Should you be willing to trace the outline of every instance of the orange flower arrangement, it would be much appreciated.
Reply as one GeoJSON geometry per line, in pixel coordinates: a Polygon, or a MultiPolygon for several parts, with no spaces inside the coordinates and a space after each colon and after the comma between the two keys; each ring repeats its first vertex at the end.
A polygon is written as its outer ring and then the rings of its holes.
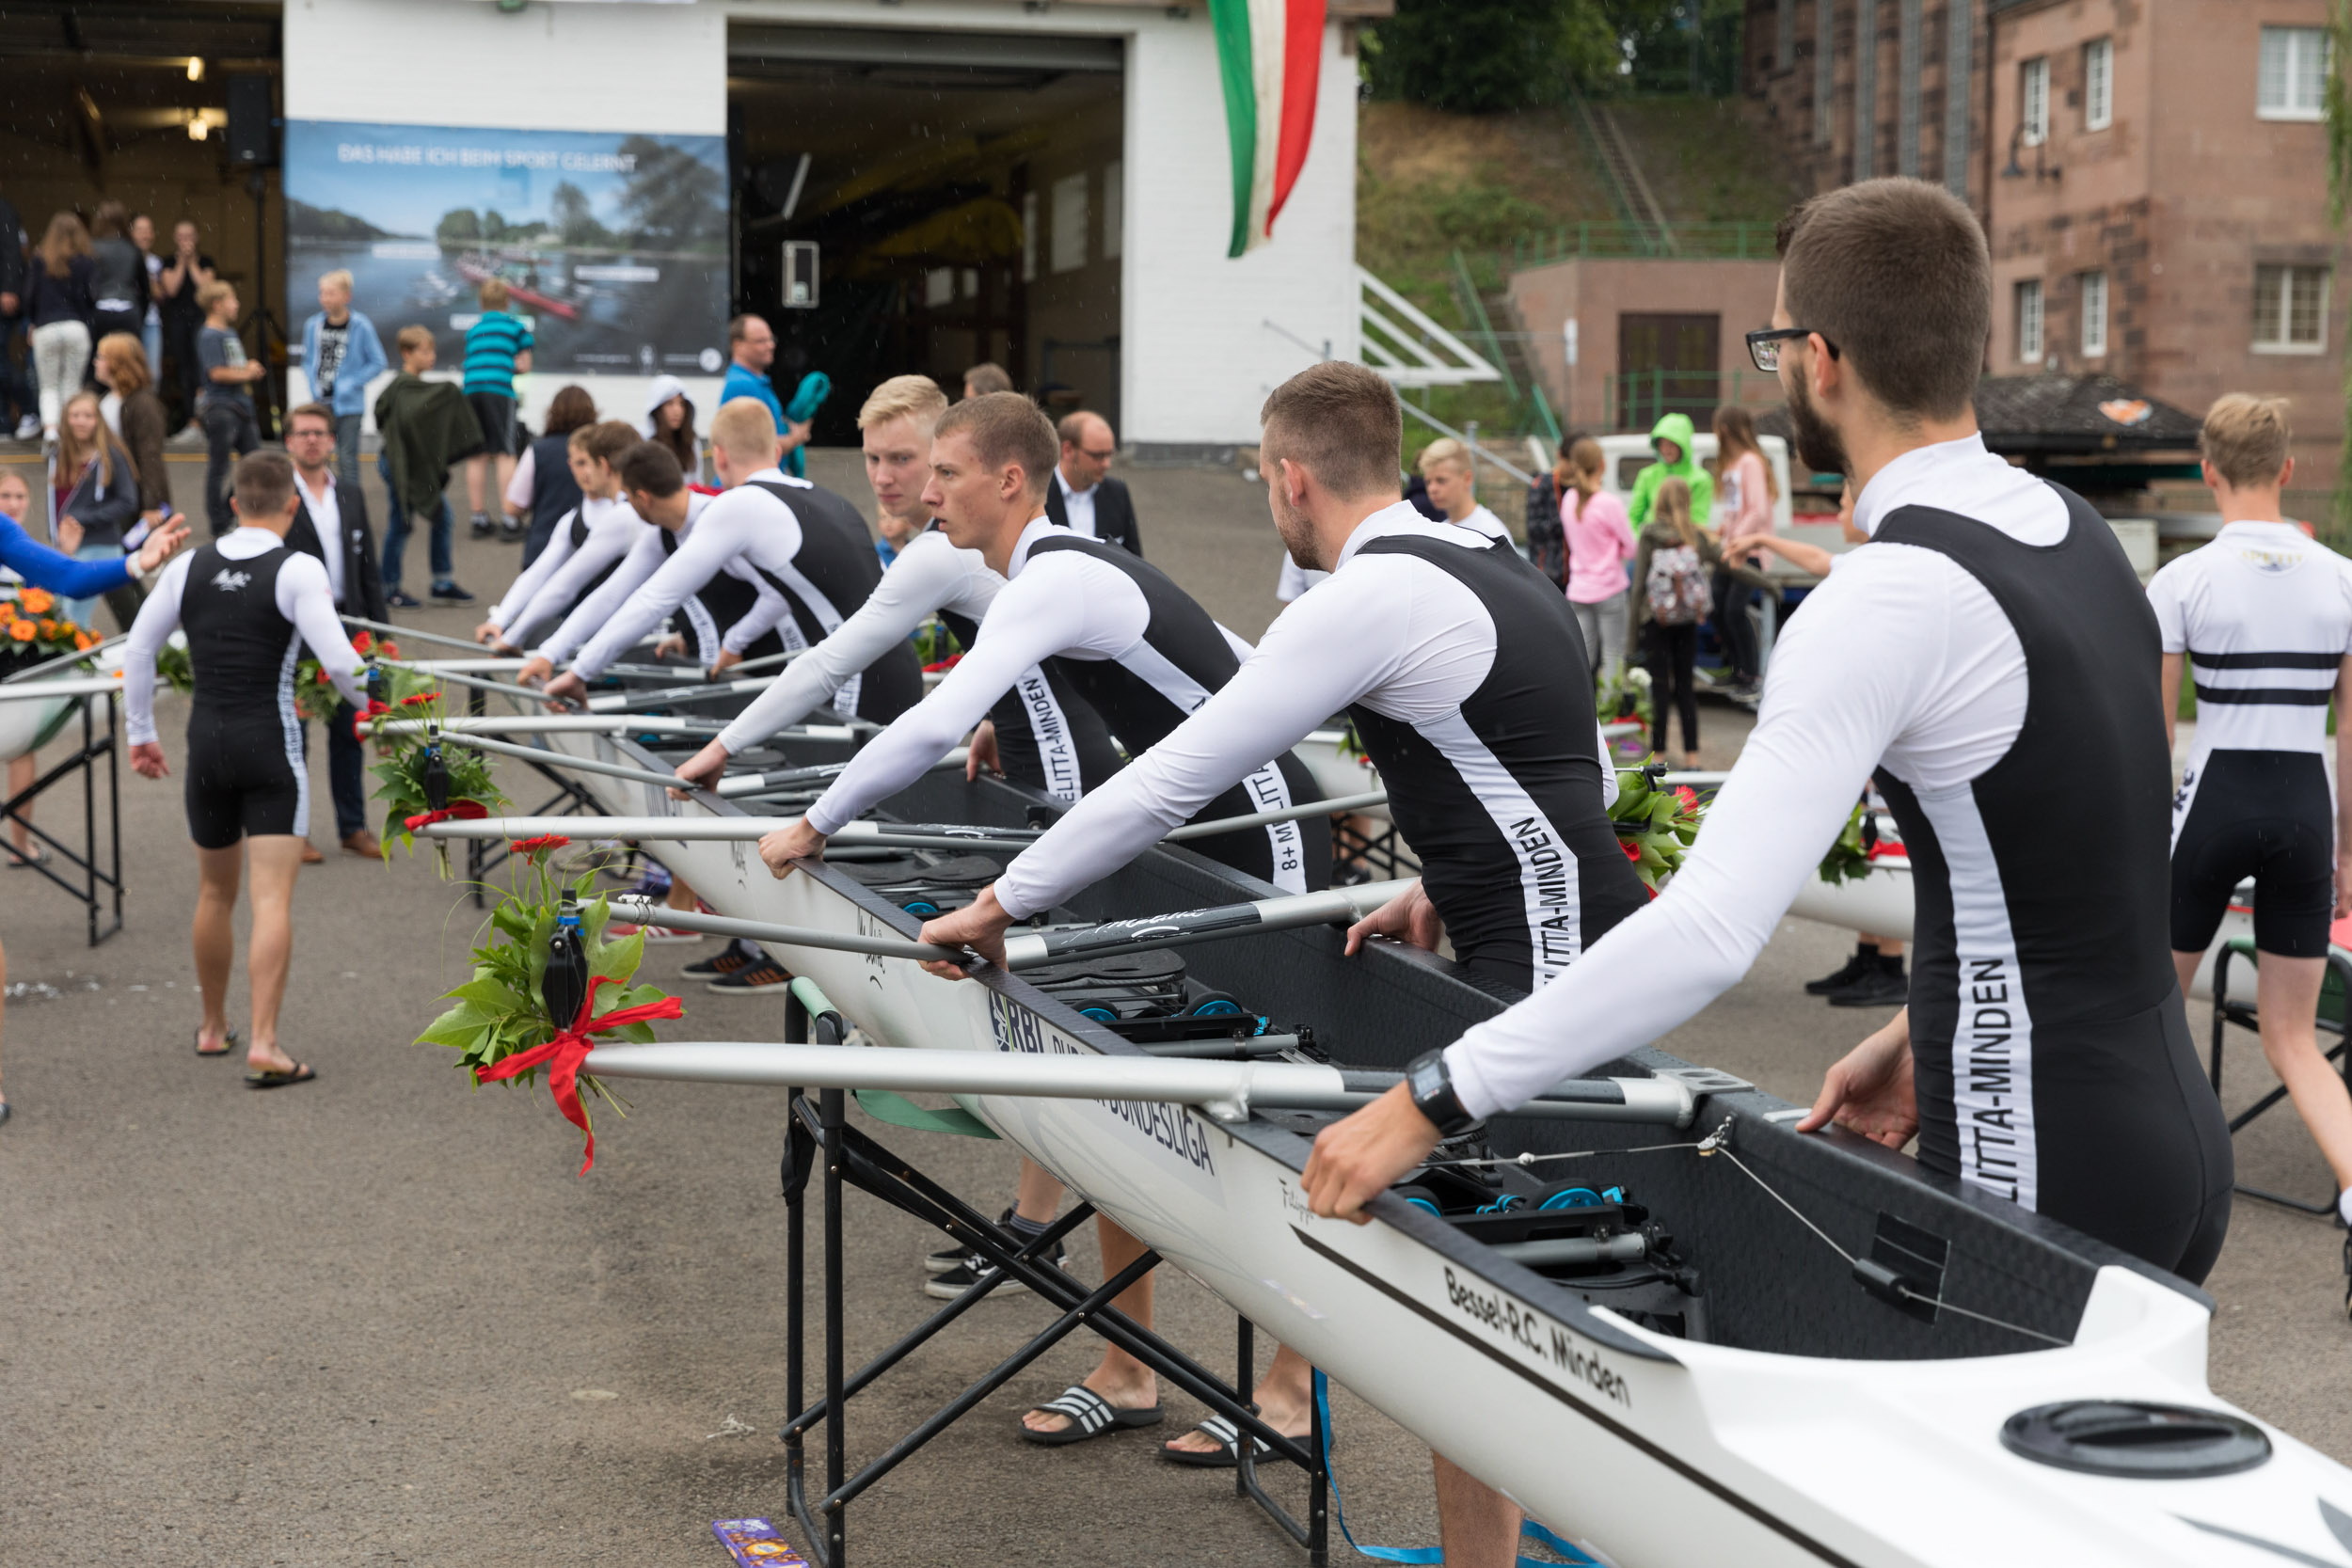
{"type": "Polygon", "coordinates": [[[49,591],[29,586],[20,591],[19,603],[24,611],[37,616],[48,613],[55,607],[55,597],[49,591]]]}
{"type": "Polygon", "coordinates": [[[9,630],[8,635],[17,642],[28,642],[33,641],[37,634],[33,623],[19,619],[12,619],[8,624],[9,630]]]}

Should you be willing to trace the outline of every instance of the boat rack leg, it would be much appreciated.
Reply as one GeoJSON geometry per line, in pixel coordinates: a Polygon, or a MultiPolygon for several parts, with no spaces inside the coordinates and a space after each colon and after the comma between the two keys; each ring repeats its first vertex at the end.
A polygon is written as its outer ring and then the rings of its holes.
{"type": "Polygon", "coordinates": [[[94,947],[121,929],[123,922],[119,762],[114,725],[117,695],[105,693],[106,718],[103,731],[91,719],[95,699],[81,703],[82,744],[74,753],[43,771],[22,794],[0,800],[0,820],[13,821],[25,828],[35,848],[45,845],[65,866],[64,874],[45,863],[34,863],[29,869],[64,890],[86,907],[87,944],[94,947]],[[40,797],[76,773],[80,774],[83,840],[80,853],[22,815],[40,797]],[[97,807],[98,760],[105,758],[109,839],[102,846],[97,807]],[[102,911],[109,916],[101,924],[102,911]]]}
{"type": "MultiPolygon", "coordinates": [[[[2259,1034],[2259,1013],[2254,1004],[2229,1000],[2229,976],[2234,954],[2226,944],[2217,957],[2212,985],[2213,1001],[2208,1078],[2217,1094],[2221,1086],[2226,1027],[2233,1024],[2259,1034]]],[[[2352,1092],[2352,1052],[2347,1052],[2345,1009],[2352,1008],[2352,965],[2333,948],[2326,958],[2328,981],[2333,984],[2339,1013],[2333,1021],[2327,1016],[2328,993],[2324,989],[2315,1029],[2337,1036],[2337,1044],[2324,1054],[2339,1066],[2347,1092],[2352,1092]]],[[[2338,1207],[2332,1196],[2314,1203],[2240,1182],[2234,1191],[2309,1214],[2332,1216],[2338,1207]]],[[[2287,1098],[2288,1090],[2281,1085],[2228,1121],[2232,1135],[2287,1098]]]]}
{"type": "MultiPolygon", "coordinates": [[[[1076,1329],[1090,1328],[1270,1447],[1275,1454],[1309,1472],[1309,1521],[1302,1526],[1267,1497],[1252,1474],[1240,1490],[1268,1511],[1290,1536],[1309,1547],[1314,1568],[1327,1563],[1327,1482],[1322,1470],[1320,1428],[1307,1443],[1284,1437],[1259,1419],[1245,1392],[1236,1392],[1157,1335],[1141,1328],[1109,1304],[1159,1263],[1150,1251],[1117,1276],[1091,1290],[1041,1259],[1093,1212],[1082,1204],[1027,1243],[997,1226],[867,1135],[843,1124],[840,1091],[826,1090],[813,1105],[806,1094],[794,1094],[785,1180],[787,1206],[787,1422],[781,1434],[787,1449],[787,1500],[818,1568],[845,1568],[847,1505],[1076,1329]],[[951,1302],[850,1375],[842,1367],[846,1290],[840,1265],[841,1194],[852,1186],[946,1231],[996,1266],[995,1280],[951,1302]],[[1015,1279],[1061,1313],[1056,1321],[850,1478],[842,1431],[847,1401],[958,1319],[999,1282],[1015,1279]],[[825,1389],[819,1402],[804,1405],[805,1178],[821,1156],[825,1189],[825,1389]],[[808,1497],[804,1440],[820,1419],[825,1426],[826,1479],[823,1496],[808,1497]]],[[[811,1021],[819,1038],[839,1027],[829,1018],[811,1021]]]]}

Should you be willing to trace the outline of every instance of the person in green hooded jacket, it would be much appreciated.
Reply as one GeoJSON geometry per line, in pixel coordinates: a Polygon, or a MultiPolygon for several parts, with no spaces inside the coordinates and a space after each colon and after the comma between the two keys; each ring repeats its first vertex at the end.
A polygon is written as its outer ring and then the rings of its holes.
{"type": "Polygon", "coordinates": [[[1708,527],[1714,492],[1713,477],[1695,460],[1693,421],[1684,413],[1670,412],[1658,420],[1649,435],[1659,460],[1644,467],[1637,475],[1628,504],[1629,521],[1637,534],[1651,517],[1659,486],[1669,478],[1682,479],[1690,487],[1692,520],[1699,529],[1708,527]]]}

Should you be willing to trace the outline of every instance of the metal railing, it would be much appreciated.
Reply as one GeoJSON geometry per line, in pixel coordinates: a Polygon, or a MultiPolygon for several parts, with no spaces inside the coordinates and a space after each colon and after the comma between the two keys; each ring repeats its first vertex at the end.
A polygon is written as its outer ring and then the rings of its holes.
{"type": "Polygon", "coordinates": [[[1613,430],[1646,430],[1666,413],[1682,412],[1703,426],[1715,408],[1728,404],[1760,407],[1782,402],[1777,376],[1746,369],[1719,372],[1687,371],[1654,367],[1609,374],[1603,381],[1602,428],[1613,430]]]}
{"type": "Polygon", "coordinates": [[[1616,222],[1579,222],[1515,237],[1508,247],[1496,253],[1497,263],[1512,271],[1579,258],[1623,259],[1672,256],[1683,259],[1772,260],[1776,256],[1776,224],[1769,222],[1684,223],[1673,229],[1671,244],[1663,243],[1649,225],[1616,222]]]}

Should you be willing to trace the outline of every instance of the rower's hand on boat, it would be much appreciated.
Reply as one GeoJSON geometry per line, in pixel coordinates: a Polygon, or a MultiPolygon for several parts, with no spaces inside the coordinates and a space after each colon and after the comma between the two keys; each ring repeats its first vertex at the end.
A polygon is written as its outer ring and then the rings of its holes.
{"type": "Polygon", "coordinates": [[[151,574],[159,568],[189,537],[189,526],[184,515],[174,514],[153,525],[136,557],[137,569],[143,575],[151,574]]]}
{"type": "Polygon", "coordinates": [[[1346,930],[1344,956],[1355,956],[1367,937],[1381,936],[1436,952],[1443,934],[1443,925],[1433,903],[1424,895],[1417,879],[1406,890],[1346,930]]]}
{"type": "Polygon", "coordinates": [[[545,690],[553,705],[564,707],[585,699],[586,684],[575,672],[567,672],[548,682],[545,690]]]}
{"type": "Polygon", "coordinates": [[[492,645],[500,639],[501,627],[494,621],[485,620],[475,628],[472,638],[478,644],[492,645]]]}
{"type": "MultiPolygon", "coordinates": [[[[993,885],[984,889],[967,907],[933,917],[923,925],[920,940],[941,946],[974,951],[1001,970],[1007,962],[1003,936],[1013,921],[995,897],[993,885]]],[[[937,977],[954,980],[968,978],[966,970],[953,961],[930,959],[921,967],[937,977]]]]}
{"type": "Polygon", "coordinates": [[[161,746],[156,741],[133,745],[128,755],[135,771],[146,778],[158,779],[166,777],[169,770],[161,746]]]}
{"type": "Polygon", "coordinates": [[[1916,1133],[1919,1125],[1914,1085],[1908,1008],[1830,1069],[1812,1110],[1797,1124],[1796,1132],[1812,1132],[1831,1124],[1899,1150],[1916,1133]]]}
{"type": "Polygon", "coordinates": [[[713,681],[723,678],[727,671],[742,661],[743,656],[739,653],[722,648],[707,673],[707,678],[713,681]]]}
{"type": "Polygon", "coordinates": [[[1367,1223],[1363,1206],[1427,1159],[1439,1141],[1438,1130],[1414,1106],[1407,1085],[1399,1083],[1368,1105],[1323,1130],[1315,1141],[1301,1181],[1313,1214],[1367,1223]]]}
{"type": "Polygon", "coordinates": [[[677,776],[684,782],[684,786],[668,791],[672,799],[685,800],[689,788],[711,788],[723,774],[731,753],[715,737],[698,753],[676,769],[677,776]]]}
{"type": "Polygon", "coordinates": [[[656,659],[683,657],[686,651],[686,642],[682,635],[671,634],[660,638],[654,646],[653,655],[656,659]]]}
{"type": "Polygon", "coordinates": [[[543,657],[532,657],[516,673],[515,680],[516,684],[528,687],[536,687],[548,680],[554,674],[552,661],[543,657]]]}
{"type": "Polygon", "coordinates": [[[966,775],[967,783],[976,780],[984,768],[991,775],[1002,776],[1002,770],[993,721],[983,720],[972,734],[967,752],[966,775]]]}
{"type": "Polygon", "coordinates": [[[803,859],[821,859],[827,836],[813,830],[803,816],[786,828],[770,832],[758,841],[760,856],[776,879],[782,879],[793,870],[797,862],[803,859]]]}

